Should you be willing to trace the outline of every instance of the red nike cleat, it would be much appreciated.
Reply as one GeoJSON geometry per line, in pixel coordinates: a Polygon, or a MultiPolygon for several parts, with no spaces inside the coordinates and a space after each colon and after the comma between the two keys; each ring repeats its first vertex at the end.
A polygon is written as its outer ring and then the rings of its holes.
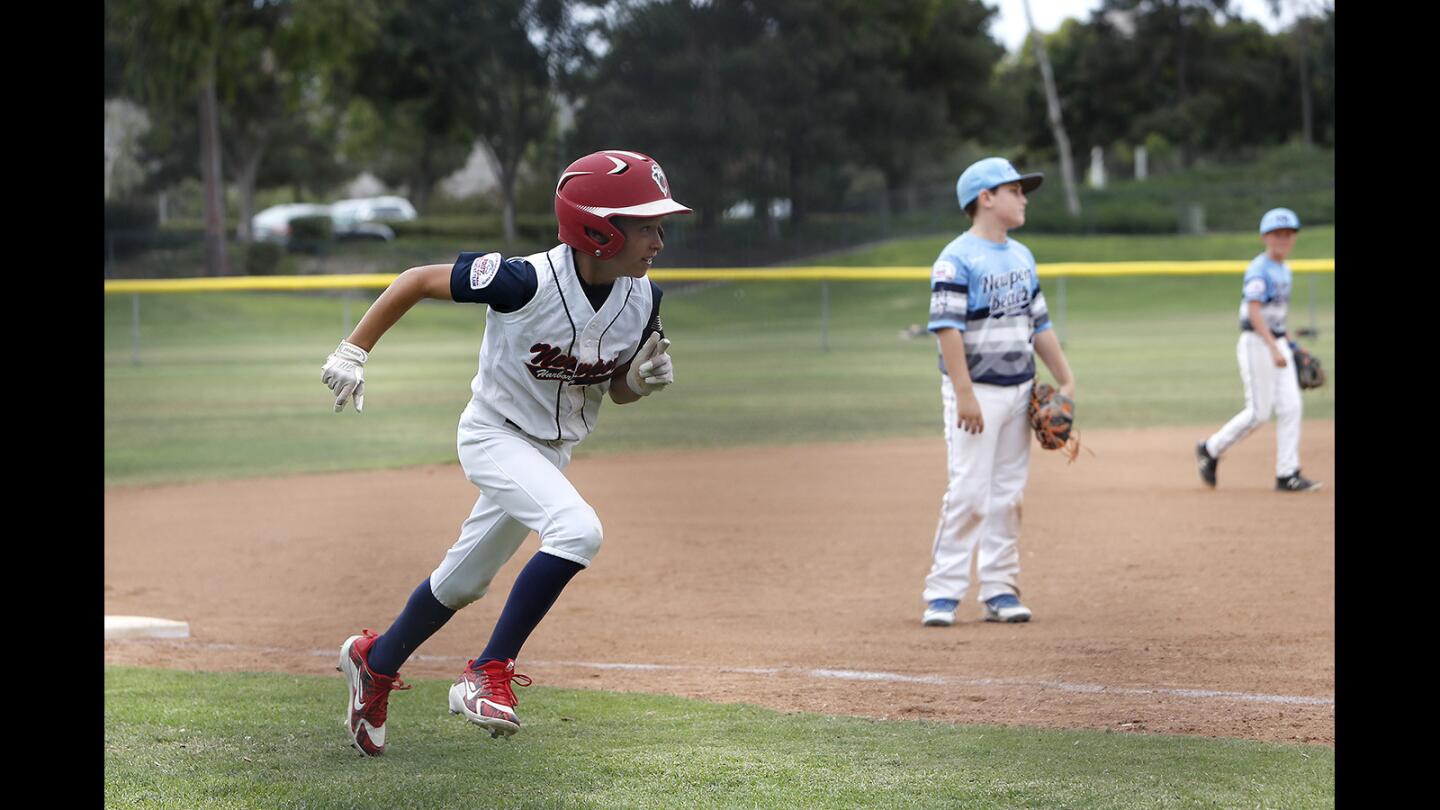
{"type": "Polygon", "coordinates": [[[502,735],[509,736],[520,730],[520,722],[514,708],[518,702],[511,688],[512,681],[521,686],[531,686],[531,678],[514,672],[514,659],[490,661],[476,668],[474,660],[467,662],[466,668],[451,687],[449,693],[449,707],[452,714],[463,714],[468,720],[489,730],[493,738],[502,735]]]}
{"type": "Polygon", "coordinates": [[[368,665],[368,655],[378,635],[366,628],[361,635],[351,636],[341,647],[338,669],[346,676],[349,694],[345,723],[350,733],[354,747],[362,754],[368,756],[381,756],[385,750],[385,727],[390,691],[410,689],[396,676],[386,676],[373,672],[368,665]]]}

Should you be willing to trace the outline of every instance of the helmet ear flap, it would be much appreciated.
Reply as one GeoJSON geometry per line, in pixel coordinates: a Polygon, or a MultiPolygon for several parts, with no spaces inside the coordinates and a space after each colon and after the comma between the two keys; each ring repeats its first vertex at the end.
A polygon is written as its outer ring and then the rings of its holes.
{"type": "Polygon", "coordinates": [[[612,258],[623,248],[625,241],[624,232],[607,219],[600,217],[557,195],[555,202],[555,211],[559,225],[559,240],[602,260],[612,258]],[[600,235],[601,239],[593,238],[592,233],[600,235]]]}

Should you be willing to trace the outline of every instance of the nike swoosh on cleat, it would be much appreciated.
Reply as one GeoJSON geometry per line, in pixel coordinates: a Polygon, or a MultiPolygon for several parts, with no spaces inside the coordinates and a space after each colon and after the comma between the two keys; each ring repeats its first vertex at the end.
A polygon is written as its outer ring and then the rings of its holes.
{"type": "Polygon", "coordinates": [[[377,747],[383,748],[384,744],[385,730],[384,726],[376,727],[362,719],[360,725],[367,735],[370,741],[377,747]]]}
{"type": "Polygon", "coordinates": [[[363,692],[360,681],[360,674],[356,671],[351,677],[351,686],[353,697],[353,710],[358,713],[363,713],[366,707],[366,705],[361,698],[363,692]]]}

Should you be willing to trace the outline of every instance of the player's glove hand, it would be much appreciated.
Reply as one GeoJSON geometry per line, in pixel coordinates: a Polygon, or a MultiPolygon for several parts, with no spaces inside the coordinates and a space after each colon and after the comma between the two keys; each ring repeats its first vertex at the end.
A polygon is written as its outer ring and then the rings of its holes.
{"type": "Polygon", "coordinates": [[[1295,361],[1295,367],[1298,379],[1300,389],[1313,389],[1323,386],[1325,382],[1325,374],[1320,360],[1297,343],[1291,342],[1292,355],[1295,361]]]}
{"type": "Polygon", "coordinates": [[[1031,427],[1043,449],[1063,449],[1068,458],[1073,462],[1079,451],[1079,438],[1072,435],[1075,404],[1071,398],[1061,393],[1049,384],[1037,382],[1033,387],[1028,415],[1031,427]]]}
{"type": "Polygon", "coordinates": [[[626,375],[626,384],[633,392],[642,396],[647,396],[668,386],[674,382],[673,367],[671,359],[667,352],[671,342],[654,331],[641,347],[632,360],[626,375]]]}
{"type": "Polygon", "coordinates": [[[337,396],[333,410],[337,413],[342,411],[347,401],[353,396],[356,413],[363,412],[364,388],[364,378],[363,367],[368,358],[368,353],[359,347],[343,340],[337,348],[328,358],[322,369],[322,380],[337,396]]]}

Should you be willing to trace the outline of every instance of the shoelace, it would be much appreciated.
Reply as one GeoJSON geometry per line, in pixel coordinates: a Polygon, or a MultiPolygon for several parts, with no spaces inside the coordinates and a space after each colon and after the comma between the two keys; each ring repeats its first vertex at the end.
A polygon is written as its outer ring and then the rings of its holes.
{"type": "Polygon", "coordinates": [[[512,681],[519,686],[526,687],[532,685],[532,680],[528,676],[515,672],[511,669],[498,667],[475,667],[473,659],[467,662],[467,667],[483,678],[485,688],[491,696],[502,699],[498,701],[512,707],[518,706],[518,701],[510,685],[512,681]]]}

